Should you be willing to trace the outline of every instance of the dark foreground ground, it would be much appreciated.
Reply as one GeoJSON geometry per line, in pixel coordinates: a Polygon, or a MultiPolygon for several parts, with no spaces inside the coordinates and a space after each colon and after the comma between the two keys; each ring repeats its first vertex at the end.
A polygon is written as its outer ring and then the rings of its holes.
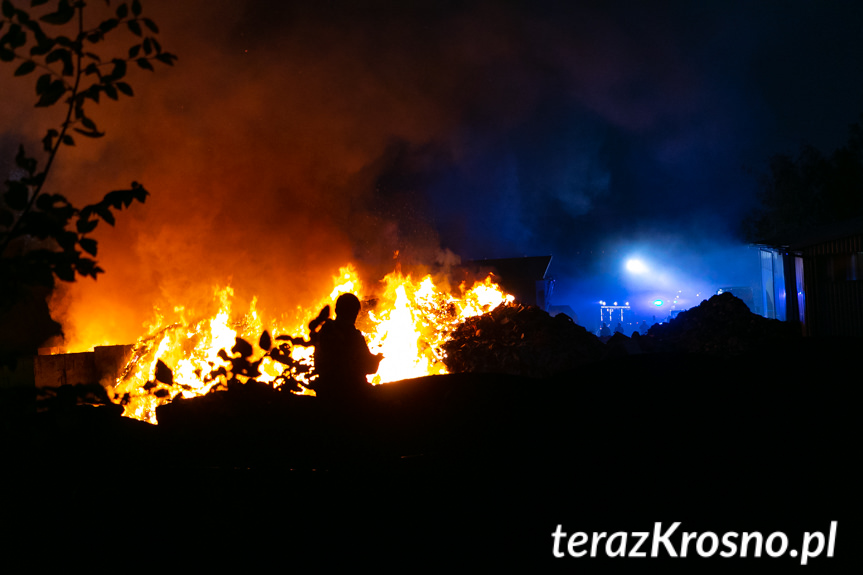
{"type": "MultiPolygon", "coordinates": [[[[635,572],[859,572],[863,551],[861,501],[860,340],[802,341],[733,358],[680,354],[644,354],[605,360],[554,378],[534,379],[484,374],[437,376],[382,386],[366,405],[341,406],[254,388],[171,404],[159,413],[158,428],[119,417],[114,409],[82,406],[5,415],[2,462],[4,522],[14,535],[3,539],[5,557],[33,542],[46,553],[60,550],[71,561],[107,560],[109,566],[200,567],[241,555],[245,571],[314,569],[329,564],[357,568],[366,564],[389,571],[419,571],[431,563],[456,571],[482,569],[635,572]],[[595,558],[568,556],[567,541],[574,532],[629,532],[626,554],[632,552],[637,533],[682,522],[670,540],[679,543],[681,532],[740,532],[785,533],[791,549],[800,550],[805,532],[821,531],[827,537],[836,520],[834,558],[818,557],[801,567],[800,557],[728,559],[698,557],[693,540],[687,558],[650,558],[650,542],[643,544],[648,558],[607,558],[604,539],[595,558]],[[555,557],[553,531],[565,532],[555,557]]],[[[28,555],[35,567],[42,555],[28,555]]]]}

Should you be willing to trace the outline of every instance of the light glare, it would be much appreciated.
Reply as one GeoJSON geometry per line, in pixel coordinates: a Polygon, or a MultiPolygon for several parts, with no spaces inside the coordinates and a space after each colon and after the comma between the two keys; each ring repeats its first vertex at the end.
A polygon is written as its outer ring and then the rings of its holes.
{"type": "Polygon", "coordinates": [[[640,259],[628,259],[625,265],[627,270],[631,273],[636,274],[642,274],[648,272],[647,266],[640,259]]]}

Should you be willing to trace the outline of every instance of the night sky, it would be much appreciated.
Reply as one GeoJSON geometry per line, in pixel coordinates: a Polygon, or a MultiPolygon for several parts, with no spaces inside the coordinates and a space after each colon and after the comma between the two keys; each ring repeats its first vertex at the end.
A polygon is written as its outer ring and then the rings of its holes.
{"type": "MultiPolygon", "coordinates": [[[[848,126],[863,114],[863,4],[855,1],[506,2],[186,1],[149,0],[144,11],[160,25],[161,46],[180,57],[175,67],[133,73],[134,99],[100,105],[92,115],[109,134],[99,142],[83,142],[63,157],[54,183],[70,197],[84,203],[138,179],[153,193],[146,206],[136,206],[99,237],[103,278],[77,284],[66,299],[72,330],[77,309],[104,308],[100,322],[117,324],[117,337],[134,338],[153,303],[192,300],[229,277],[241,296],[256,293],[270,309],[311,296],[338,266],[353,260],[372,275],[388,272],[396,249],[405,264],[431,264],[461,259],[551,254],[556,303],[583,309],[596,300],[678,289],[701,291],[758,281],[752,251],[743,249],[737,230],[742,217],[754,206],[758,178],[771,154],[795,152],[805,143],[829,152],[845,141],[848,126]],[[623,260],[636,253],[663,273],[636,286],[621,273],[623,260]]],[[[32,79],[11,79],[11,69],[0,88],[11,105],[1,112],[3,161],[10,165],[19,140],[36,147],[49,120],[44,109],[31,117],[32,79]]]]}

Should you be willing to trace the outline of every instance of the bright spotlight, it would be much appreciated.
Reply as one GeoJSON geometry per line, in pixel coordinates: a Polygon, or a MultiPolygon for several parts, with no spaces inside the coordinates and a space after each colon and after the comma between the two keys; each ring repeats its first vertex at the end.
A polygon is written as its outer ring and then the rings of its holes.
{"type": "Polygon", "coordinates": [[[625,267],[630,273],[637,274],[641,274],[646,273],[648,269],[644,262],[638,259],[633,258],[626,261],[625,267]]]}
{"type": "Polygon", "coordinates": [[[654,306],[659,307],[663,305],[663,300],[659,299],[658,299],[653,302],[653,304],[654,306]]]}

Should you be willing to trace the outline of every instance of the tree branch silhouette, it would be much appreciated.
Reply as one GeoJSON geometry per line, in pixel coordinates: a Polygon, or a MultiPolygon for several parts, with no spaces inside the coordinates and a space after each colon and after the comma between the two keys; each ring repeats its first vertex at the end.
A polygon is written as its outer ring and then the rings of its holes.
{"type": "MultiPolygon", "coordinates": [[[[153,60],[172,66],[177,56],[163,51],[155,36],[159,29],[151,19],[142,16],[143,9],[140,0],[120,3],[113,14],[91,29],[85,28],[85,2],[78,0],[59,0],[50,3],[53,10],[34,18],[30,12],[15,7],[10,0],[2,0],[0,15],[0,62],[23,61],[12,74],[17,77],[26,76],[37,70],[45,70],[36,81],[36,107],[50,107],[62,102],[65,107],[64,119],[56,127],[48,129],[41,143],[47,156],[44,169],[39,170],[37,160],[27,154],[22,143],[15,158],[16,165],[23,173],[5,180],[6,190],[0,198],[0,300],[6,306],[14,304],[15,294],[24,286],[54,287],[56,278],[70,282],[78,275],[96,278],[103,270],[96,264],[97,241],[89,236],[101,221],[113,226],[115,221],[112,211],[127,208],[135,201],[144,202],[149,192],[135,180],[129,188],[108,192],[101,201],[78,209],[62,195],[47,193],[46,183],[61,147],[76,145],[70,131],[90,139],[105,136],[86,112],[88,100],[98,104],[102,94],[117,101],[120,94],[131,98],[133,90],[125,80],[129,61],[146,70],[153,71],[153,60]],[[98,54],[98,44],[123,24],[138,40],[125,54],[107,59],[98,54]],[[47,34],[42,24],[60,29],[56,35],[47,34]],[[64,35],[70,24],[75,28],[72,34],[64,35]]],[[[31,0],[31,9],[48,4],[49,0],[31,0]]]]}

